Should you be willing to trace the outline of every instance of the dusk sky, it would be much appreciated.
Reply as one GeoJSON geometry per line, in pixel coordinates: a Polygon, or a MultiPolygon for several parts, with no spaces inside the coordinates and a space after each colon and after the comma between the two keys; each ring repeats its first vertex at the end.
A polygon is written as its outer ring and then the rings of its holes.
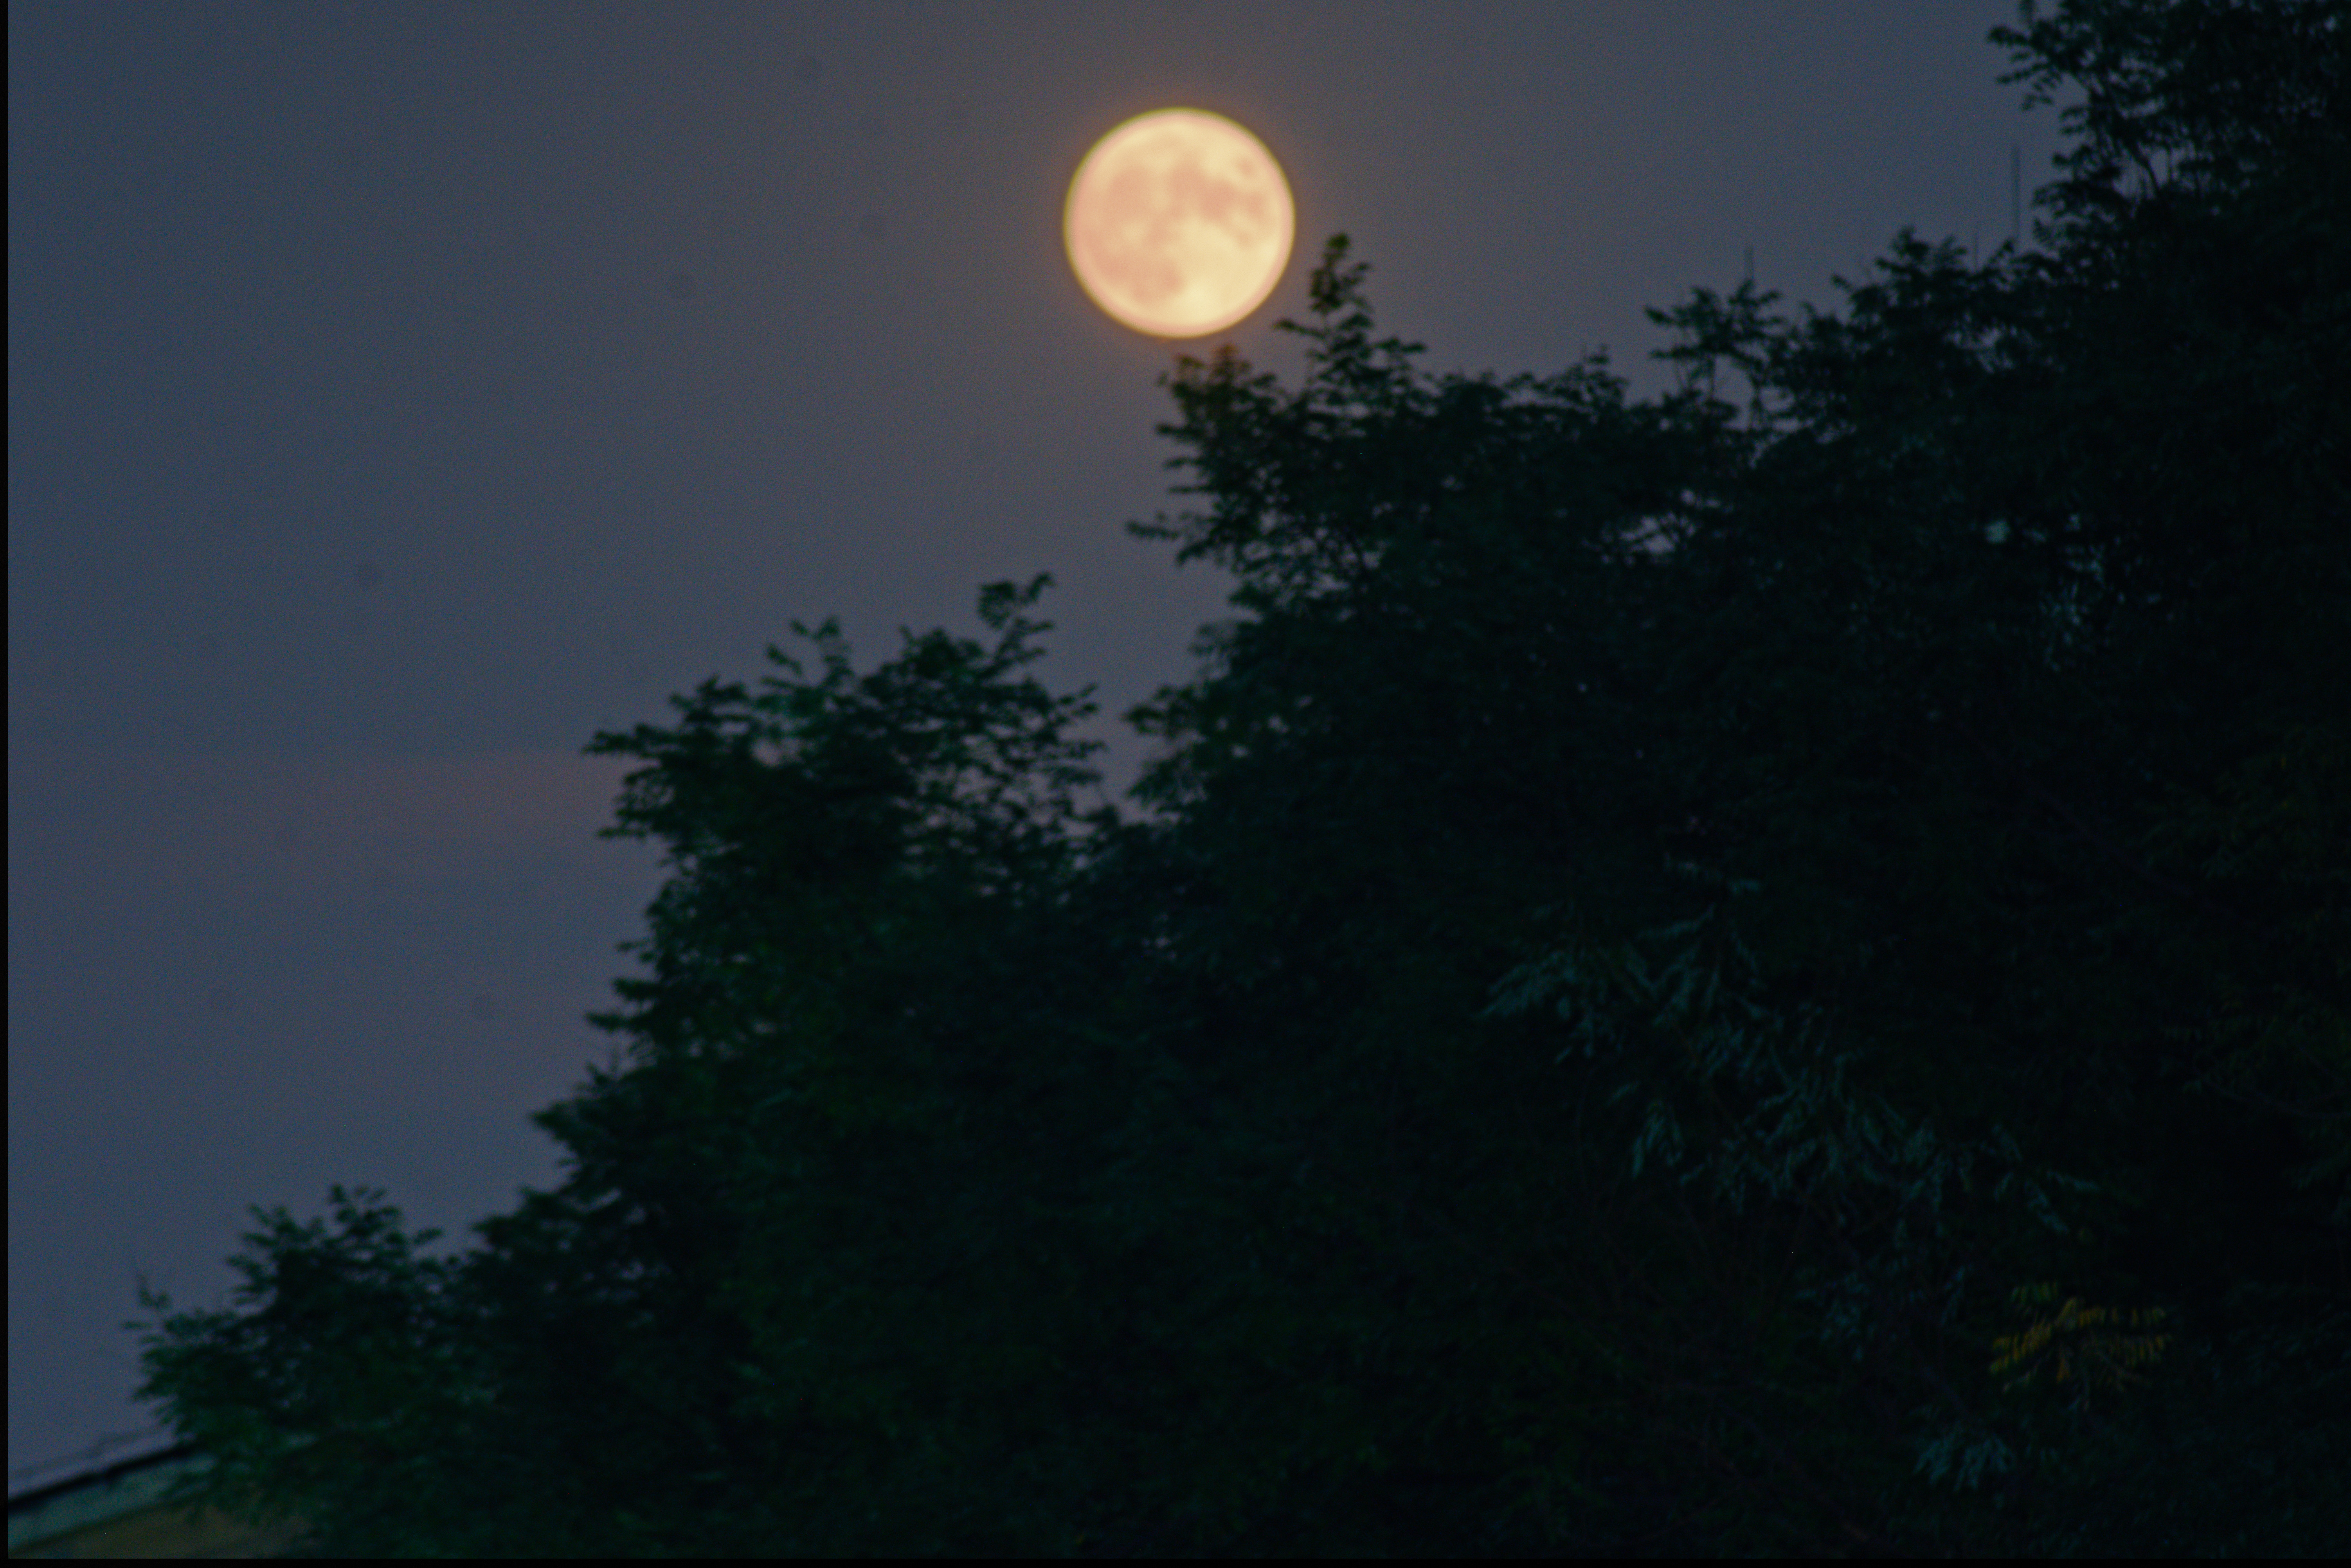
{"type": "Polygon", "coordinates": [[[2010,235],[2011,149],[2029,191],[2049,177],[2056,113],[2023,110],[1988,30],[2015,17],[2013,0],[1585,4],[883,5],[11,5],[8,26],[8,1449],[11,1491],[160,1443],[156,1415],[134,1403],[139,1279],[189,1306],[224,1305],[249,1204],[319,1214],[330,1183],[382,1186],[410,1218],[453,1233],[559,1178],[556,1145],[527,1121],[614,1047],[582,1015],[608,1007],[662,873],[653,847],[601,838],[628,759],[580,755],[595,732],[674,718],[666,699],[713,675],[756,684],[792,622],[839,615],[863,670],[897,651],[900,626],[978,636],[978,585],[1050,571],[1049,685],[1095,685],[1113,799],[1145,755],[1116,715],[1190,670],[1186,647],[1230,584],[1121,527],[1170,510],[1165,369],[1221,341],[1288,375],[1312,260],[1333,232],[1352,235],[1383,330],[1426,344],[1432,371],[1552,373],[1604,346],[1638,392],[1670,384],[1644,311],[1740,278],[1821,306],[1903,225],[1989,248],[2010,235]],[[1228,333],[1187,346],[1138,337],[1090,305],[1062,256],[1062,198],[1089,146],[1131,115],[1180,105],[1231,117],[1271,149],[1298,199],[1298,250],[1267,305],[1228,333]]]}

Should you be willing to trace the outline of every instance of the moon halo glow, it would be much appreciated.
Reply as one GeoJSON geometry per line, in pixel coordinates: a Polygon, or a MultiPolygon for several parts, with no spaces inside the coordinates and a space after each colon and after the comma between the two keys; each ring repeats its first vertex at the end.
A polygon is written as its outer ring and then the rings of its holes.
{"type": "Polygon", "coordinates": [[[1079,166],[1064,205],[1064,240],[1072,268],[1085,292],[1105,313],[1136,331],[1165,339],[1194,338],[1220,331],[1246,318],[1269,298],[1287,265],[1296,232],[1291,193],[1279,165],[1262,143],[1235,122],[1207,111],[1173,108],[1130,119],[1102,137],[1079,166]]]}

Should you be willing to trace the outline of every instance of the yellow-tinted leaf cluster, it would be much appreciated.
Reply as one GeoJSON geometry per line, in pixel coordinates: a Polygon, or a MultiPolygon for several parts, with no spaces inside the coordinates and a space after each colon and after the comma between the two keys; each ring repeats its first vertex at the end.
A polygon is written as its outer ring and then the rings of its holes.
{"type": "MultiPolygon", "coordinates": [[[[2066,1297],[2052,1314],[2039,1315],[2021,1333],[1995,1338],[1990,1369],[1995,1375],[2013,1371],[2010,1387],[2028,1383],[2043,1366],[2053,1367],[2053,1381],[2063,1385],[2079,1376],[2085,1383],[2116,1388],[2144,1380],[2137,1370],[2158,1360],[2172,1335],[2148,1331],[2168,1315],[2161,1308],[2123,1309],[2088,1305],[2078,1297],[2066,1297]]],[[[2019,1286],[2011,1292],[2012,1303],[2030,1313],[2058,1301],[2058,1288],[2053,1281],[2019,1286]]]]}

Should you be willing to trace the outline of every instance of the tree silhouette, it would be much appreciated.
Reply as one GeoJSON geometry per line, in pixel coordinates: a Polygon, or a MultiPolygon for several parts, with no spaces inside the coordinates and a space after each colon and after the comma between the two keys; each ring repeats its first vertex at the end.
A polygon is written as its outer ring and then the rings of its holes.
{"type": "Polygon", "coordinates": [[[716,682],[596,751],[637,757],[612,831],[662,840],[673,866],[610,1028],[625,1052],[538,1120],[567,1149],[567,1178],[431,1262],[376,1195],[336,1193],[333,1226],[263,1214],[234,1311],[186,1313],[148,1296],[147,1394],[219,1462],[200,1484],[216,1502],[307,1519],[322,1552],[1299,1554],[2323,1551],[2351,1536],[2351,236],[2344,5],[2099,0],[2002,29],[2032,92],[2083,95],[2032,253],[1897,241],[1836,312],[1784,317],[1750,286],[1666,310],[1684,384],[1637,402],[1596,358],[1548,379],[1422,375],[1414,345],[1377,337],[1363,266],[1335,239],[1315,272],[1295,388],[1226,352],[1170,375],[1189,512],[1134,529],[1232,570],[1239,617],[1202,633],[1196,674],[1128,715],[1161,745],[1136,793],[1154,816],[1084,811],[1086,704],[1027,677],[1043,580],[982,592],[993,648],[931,632],[862,676],[830,622],[759,695],[716,682]]]}

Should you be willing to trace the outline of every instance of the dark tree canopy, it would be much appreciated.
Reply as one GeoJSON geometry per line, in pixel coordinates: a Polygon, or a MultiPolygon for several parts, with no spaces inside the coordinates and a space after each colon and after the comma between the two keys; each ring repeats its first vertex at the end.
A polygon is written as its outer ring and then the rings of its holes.
{"type": "Polygon", "coordinates": [[[2351,106],[2341,0],[2080,0],[2001,30],[2029,91],[2065,103],[2073,143],[2030,251],[1967,257],[1905,234],[1834,314],[1699,289],[1672,311],[1681,390],[1635,402],[1598,357],[1547,379],[1432,378],[1374,325],[1364,267],[1336,238],[1316,271],[1296,389],[1234,357],[1178,361],[1171,436],[1196,509],[1133,530],[1231,570],[1239,617],[1202,632],[1196,674],[1127,716],[1162,744],[1130,815],[1085,810],[1088,705],[1027,676],[1045,579],[982,593],[991,646],[932,632],[861,676],[831,622],[758,694],[705,682],[671,726],[599,736],[590,749],[637,758],[611,832],[661,841],[673,868],[613,1014],[620,1057],[538,1120],[567,1150],[568,1177],[432,1260],[378,1193],[335,1191],[329,1220],[261,1213],[230,1309],[190,1312],[147,1295],[146,1393],[216,1462],[199,1485],[228,1506],[308,1521],[324,1554],[1479,1554],[2327,1552],[2351,1539],[2351,106]]]}

